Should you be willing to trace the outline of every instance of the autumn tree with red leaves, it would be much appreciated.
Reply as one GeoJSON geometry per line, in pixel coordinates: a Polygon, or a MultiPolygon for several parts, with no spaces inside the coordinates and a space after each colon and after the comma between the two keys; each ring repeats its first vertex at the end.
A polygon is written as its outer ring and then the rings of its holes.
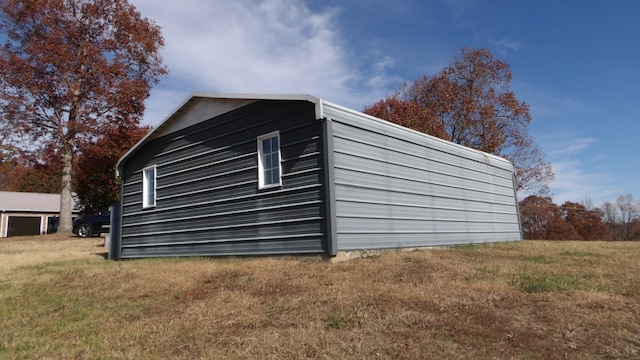
{"type": "Polygon", "coordinates": [[[572,225],[576,232],[581,236],[583,240],[610,240],[610,228],[603,222],[604,214],[600,209],[587,209],[583,204],[567,201],[560,206],[560,208],[563,214],[563,218],[567,223],[572,225]]]}
{"type": "MultiPolygon", "coordinates": [[[[0,137],[0,191],[18,191],[18,180],[26,169],[19,163],[20,156],[16,150],[9,144],[4,143],[6,139],[4,137],[0,137]]],[[[0,131],[2,131],[1,126],[0,131]]]]}
{"type": "Polygon", "coordinates": [[[9,146],[0,146],[0,191],[36,192],[39,193],[60,193],[60,185],[59,176],[62,166],[60,155],[55,148],[49,146],[42,149],[37,153],[25,153],[9,146]]]}
{"type": "Polygon", "coordinates": [[[76,179],[74,188],[77,195],[77,201],[82,207],[81,211],[85,213],[95,212],[108,207],[120,198],[120,182],[115,173],[116,163],[130,148],[147,134],[150,128],[145,126],[132,126],[124,127],[120,126],[107,129],[102,137],[96,141],[82,145],[83,150],[78,157],[76,179]]]}
{"type": "Polygon", "coordinates": [[[572,225],[564,221],[561,209],[554,203],[550,197],[530,195],[519,203],[520,217],[523,234],[523,238],[529,240],[582,240],[582,238],[577,232],[572,225]]]}
{"type": "Polygon", "coordinates": [[[430,135],[449,140],[449,136],[445,131],[442,120],[441,122],[431,112],[429,108],[422,106],[416,101],[405,99],[399,94],[395,94],[377,102],[364,110],[364,112],[377,117],[430,135]]]}
{"type": "Polygon", "coordinates": [[[402,85],[397,93],[364,109],[365,113],[412,128],[453,142],[489,153],[505,157],[514,164],[516,171],[517,189],[542,193],[548,192],[548,184],[554,177],[550,164],[544,161],[544,154],[528,133],[528,126],[531,121],[528,105],[518,100],[510,88],[512,75],[508,64],[493,57],[489,50],[463,48],[450,65],[434,76],[423,76],[417,79],[410,85],[402,85]]]}
{"type": "Polygon", "coordinates": [[[551,198],[532,195],[519,202],[520,220],[523,234],[523,238],[528,240],[539,239],[546,239],[551,228],[556,220],[553,211],[553,202],[551,198]]]}
{"type": "Polygon", "coordinates": [[[16,177],[16,181],[18,185],[17,191],[24,192],[51,193],[60,193],[60,186],[59,175],[62,170],[62,158],[60,153],[53,146],[49,146],[41,150],[40,154],[30,154],[30,156],[26,156],[22,159],[27,165],[20,169],[13,170],[18,173],[16,177]]]}
{"type": "Polygon", "coordinates": [[[138,123],[144,111],[144,102],[152,88],[166,72],[158,51],[165,45],[160,29],[153,21],[143,17],[127,0],[40,0],[34,1],[0,0],[0,30],[4,35],[4,43],[0,50],[0,122],[0,128],[9,130],[22,137],[22,149],[34,152],[51,145],[58,149],[62,159],[61,184],[61,207],[59,231],[71,232],[73,157],[79,149],[78,143],[97,138],[108,128],[138,123]]]}
{"type": "Polygon", "coordinates": [[[556,205],[550,197],[531,195],[519,202],[520,218],[524,239],[533,240],[611,240],[610,226],[605,222],[606,214],[598,208],[588,209],[585,205],[567,201],[560,206],[556,205]]]}

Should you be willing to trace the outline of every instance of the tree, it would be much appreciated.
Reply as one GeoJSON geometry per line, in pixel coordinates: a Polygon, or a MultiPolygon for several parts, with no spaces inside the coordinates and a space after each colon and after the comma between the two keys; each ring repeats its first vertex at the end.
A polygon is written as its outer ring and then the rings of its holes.
{"type": "Polygon", "coordinates": [[[587,212],[585,214],[585,220],[587,231],[583,237],[585,237],[585,240],[612,240],[611,233],[611,229],[606,222],[603,221],[605,215],[601,210],[597,208],[587,209],[587,212]],[[591,234],[590,236],[586,234],[591,234]]]}
{"type": "Polygon", "coordinates": [[[60,193],[60,182],[57,180],[62,166],[60,157],[56,150],[49,147],[42,149],[41,153],[33,154],[28,154],[18,151],[12,153],[10,148],[5,147],[0,153],[0,191],[7,191],[35,192],[44,193],[60,193]]]}
{"type": "Polygon", "coordinates": [[[22,175],[25,170],[25,168],[18,163],[18,157],[14,150],[11,146],[2,144],[4,139],[0,137],[0,191],[17,191],[18,187],[18,180],[22,175]]]}
{"type": "Polygon", "coordinates": [[[83,150],[78,157],[76,183],[74,187],[77,195],[77,203],[83,207],[82,211],[86,213],[95,212],[101,209],[108,207],[119,199],[120,191],[120,182],[115,173],[115,166],[119,158],[127,151],[149,131],[149,127],[139,126],[131,126],[127,127],[115,127],[108,129],[102,138],[82,146],[83,150]]]}
{"type": "Polygon", "coordinates": [[[639,234],[635,234],[637,230],[635,225],[638,220],[640,220],[640,202],[635,201],[633,196],[630,193],[625,196],[619,196],[616,201],[616,207],[618,208],[620,215],[620,221],[622,232],[622,240],[633,240],[639,234]]]}
{"type": "Polygon", "coordinates": [[[519,203],[520,218],[522,229],[524,239],[530,240],[543,239],[547,239],[551,228],[556,220],[553,213],[553,207],[554,205],[550,197],[543,197],[532,195],[526,198],[519,203]]]}
{"type": "Polygon", "coordinates": [[[544,154],[528,133],[528,126],[531,120],[528,105],[518,100],[510,88],[512,75],[508,64],[493,57],[489,50],[463,48],[450,65],[433,77],[423,76],[414,81],[411,86],[402,85],[397,93],[366,108],[364,112],[466,146],[507,158],[513,163],[516,169],[517,189],[528,191],[537,190],[541,193],[548,192],[548,184],[554,177],[550,164],[544,161],[544,154]]]}
{"type": "Polygon", "coordinates": [[[62,158],[57,149],[51,147],[47,147],[39,154],[28,156],[24,160],[30,165],[25,168],[23,172],[17,181],[18,185],[18,191],[25,192],[52,193],[60,193],[60,181],[58,180],[62,167],[62,158]]]}
{"type": "Polygon", "coordinates": [[[409,128],[434,136],[448,140],[448,136],[444,129],[442,122],[429,113],[429,109],[422,106],[416,102],[404,99],[403,100],[399,94],[395,94],[374,104],[370,107],[366,108],[365,112],[369,114],[389,121],[400,125],[409,128]]]}
{"type": "Polygon", "coordinates": [[[567,201],[559,207],[562,211],[564,221],[571,225],[583,240],[610,240],[610,231],[608,226],[601,221],[604,215],[599,209],[589,210],[582,204],[567,201]]]}
{"type": "Polygon", "coordinates": [[[32,151],[52,145],[58,149],[62,159],[61,184],[61,207],[59,231],[71,232],[71,197],[74,155],[78,150],[78,142],[90,140],[104,131],[106,124],[137,124],[144,110],[144,101],[149,95],[150,90],[166,72],[158,51],[165,44],[159,27],[141,15],[127,0],[40,0],[36,1],[0,0],[0,31],[6,35],[4,45],[0,49],[0,106],[2,126],[29,137],[24,148],[32,151]]]}
{"type": "Polygon", "coordinates": [[[600,207],[599,209],[602,215],[602,219],[608,226],[610,230],[611,236],[610,234],[612,240],[621,240],[619,225],[618,227],[618,222],[617,209],[615,204],[609,201],[605,201],[600,207]]]}
{"type": "Polygon", "coordinates": [[[612,240],[640,240],[640,201],[635,200],[630,193],[625,196],[621,195],[617,199],[615,203],[608,201],[603,202],[598,210],[602,215],[603,221],[607,224],[611,231],[611,236],[612,240]]]}
{"type": "Polygon", "coordinates": [[[563,218],[562,210],[554,203],[550,197],[531,195],[519,202],[520,216],[524,239],[535,240],[580,240],[584,239],[580,235],[570,223],[566,222],[563,218]]]}

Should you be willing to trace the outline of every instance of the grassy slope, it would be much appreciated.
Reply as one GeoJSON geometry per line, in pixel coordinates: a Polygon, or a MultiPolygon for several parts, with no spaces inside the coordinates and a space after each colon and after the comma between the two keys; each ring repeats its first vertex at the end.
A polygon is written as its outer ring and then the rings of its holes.
{"type": "Polygon", "coordinates": [[[44,238],[48,240],[0,240],[0,275],[0,358],[128,358],[153,359],[176,358],[382,358],[541,359],[574,358],[639,358],[640,352],[640,243],[568,242],[522,242],[409,252],[394,252],[337,264],[297,258],[153,259],[113,262],[104,260],[97,240],[44,238]]]}

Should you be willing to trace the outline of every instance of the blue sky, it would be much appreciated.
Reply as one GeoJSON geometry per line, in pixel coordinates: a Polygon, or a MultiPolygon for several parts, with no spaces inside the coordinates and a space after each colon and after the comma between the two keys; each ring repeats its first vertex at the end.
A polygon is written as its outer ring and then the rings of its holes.
{"type": "Polygon", "coordinates": [[[512,88],[518,99],[529,104],[533,118],[529,131],[545,152],[557,176],[550,189],[555,202],[592,200],[595,206],[628,193],[640,197],[640,24],[640,0],[597,1],[505,0],[501,1],[441,0],[345,0],[305,1],[283,0],[185,0],[160,4],[155,0],[130,0],[143,14],[162,27],[166,42],[163,56],[170,73],[153,91],[147,103],[146,123],[154,125],[162,120],[193,91],[265,93],[307,93],[359,110],[394,92],[401,83],[442,70],[464,46],[488,48],[498,58],[510,64],[513,76],[512,88]]]}

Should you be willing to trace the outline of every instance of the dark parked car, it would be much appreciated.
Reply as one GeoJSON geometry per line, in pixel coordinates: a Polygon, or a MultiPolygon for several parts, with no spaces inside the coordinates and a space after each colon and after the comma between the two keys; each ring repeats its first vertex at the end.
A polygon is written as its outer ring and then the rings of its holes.
{"type": "Polygon", "coordinates": [[[98,235],[106,230],[110,225],[110,209],[106,208],[94,214],[85,215],[74,220],[73,225],[73,233],[80,237],[84,238],[93,236],[98,235]]]}

